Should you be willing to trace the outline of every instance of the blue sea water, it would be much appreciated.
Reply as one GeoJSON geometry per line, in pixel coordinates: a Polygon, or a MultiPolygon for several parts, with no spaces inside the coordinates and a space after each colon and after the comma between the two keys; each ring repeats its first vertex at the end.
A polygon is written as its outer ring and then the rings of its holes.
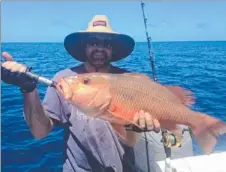
{"type": "MultiPolygon", "coordinates": [[[[196,103],[192,108],[218,118],[226,122],[226,41],[220,41],[218,42],[165,42],[153,43],[153,48],[158,81],[162,83],[182,86],[194,92],[196,99],[196,103]]],[[[53,132],[47,137],[41,140],[35,140],[32,136],[24,119],[22,112],[22,97],[17,87],[2,83],[1,94],[1,107],[2,113],[1,120],[2,152],[2,171],[5,172],[51,172],[60,171],[62,163],[62,157],[63,143],[62,139],[63,131],[61,128],[54,128],[53,132]]],[[[59,70],[79,64],[80,63],[76,61],[67,54],[62,43],[2,43],[2,51],[6,51],[12,54],[16,60],[25,64],[33,67],[33,71],[50,78],[59,70]]],[[[119,62],[113,64],[130,70],[136,72],[146,73],[152,76],[150,63],[146,43],[137,43],[134,52],[127,58],[119,62]]],[[[220,151],[226,151],[226,136],[221,136],[215,150],[220,151]]],[[[45,85],[39,85],[38,88],[41,99],[43,99],[46,89],[45,85]]],[[[196,154],[200,154],[200,149],[194,141],[194,150],[196,154]]]]}

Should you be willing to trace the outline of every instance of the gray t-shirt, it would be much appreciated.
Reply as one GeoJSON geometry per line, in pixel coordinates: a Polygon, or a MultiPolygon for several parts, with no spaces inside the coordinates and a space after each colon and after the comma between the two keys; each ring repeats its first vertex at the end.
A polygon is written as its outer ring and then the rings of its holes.
{"type": "MultiPolygon", "coordinates": [[[[109,123],[103,120],[91,118],[85,115],[80,111],[74,107],[73,107],[66,101],[63,98],[54,88],[49,87],[43,101],[43,105],[47,115],[59,122],[59,124],[63,126],[65,130],[64,141],[65,139],[65,144],[63,172],[82,172],[95,171],[99,172],[104,171],[109,171],[121,172],[129,167],[125,162],[125,149],[129,154],[130,148],[123,145],[119,141],[118,137],[114,131],[109,123]]],[[[85,73],[83,65],[69,69],[66,69],[57,73],[53,78],[56,82],[60,77],[64,77],[72,75],[76,73],[85,73]]],[[[125,70],[114,67],[113,66],[112,73],[121,73],[126,72],[125,70]]],[[[129,169],[125,171],[133,171],[129,169]]]]}
{"type": "MultiPolygon", "coordinates": [[[[46,111],[47,115],[56,120],[60,125],[64,127],[65,132],[64,137],[65,148],[64,153],[64,157],[63,172],[86,172],[90,171],[95,172],[101,172],[106,171],[111,172],[148,172],[148,163],[152,172],[154,172],[154,162],[157,160],[163,160],[165,157],[164,149],[161,142],[161,135],[153,132],[147,133],[148,141],[148,159],[147,157],[145,140],[143,139],[133,148],[123,145],[109,123],[100,119],[94,119],[87,116],[64,100],[62,96],[53,88],[49,87],[45,96],[43,103],[43,105],[46,111]]],[[[184,143],[181,148],[172,150],[172,158],[184,157],[192,155],[192,143],[190,135],[186,134],[184,139],[184,143]]],[[[71,76],[77,73],[84,73],[86,72],[83,65],[72,68],[63,70],[57,73],[52,79],[56,81],[61,77],[71,76]]],[[[111,73],[119,73],[130,72],[113,66],[111,73]]]]}

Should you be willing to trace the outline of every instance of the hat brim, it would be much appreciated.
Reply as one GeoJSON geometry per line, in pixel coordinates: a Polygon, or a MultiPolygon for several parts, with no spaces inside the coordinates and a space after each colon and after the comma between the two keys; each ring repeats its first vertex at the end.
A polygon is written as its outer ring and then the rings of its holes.
{"type": "Polygon", "coordinates": [[[130,54],[133,50],[135,45],[134,39],[129,36],[124,34],[115,33],[95,32],[74,32],[76,33],[72,33],[66,36],[64,42],[64,46],[67,52],[74,58],[82,62],[85,62],[86,60],[85,56],[84,45],[83,43],[86,38],[90,35],[95,34],[107,34],[112,36],[113,45],[112,49],[113,49],[111,62],[114,62],[122,59],[130,55],[130,54]]]}

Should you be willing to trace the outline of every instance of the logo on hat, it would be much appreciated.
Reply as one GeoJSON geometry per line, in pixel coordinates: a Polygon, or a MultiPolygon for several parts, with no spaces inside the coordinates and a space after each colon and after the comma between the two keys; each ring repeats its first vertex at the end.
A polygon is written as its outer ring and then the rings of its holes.
{"type": "Polygon", "coordinates": [[[106,21],[105,21],[97,20],[99,21],[94,21],[93,24],[94,28],[96,26],[106,26],[106,24],[107,26],[106,21]]]}

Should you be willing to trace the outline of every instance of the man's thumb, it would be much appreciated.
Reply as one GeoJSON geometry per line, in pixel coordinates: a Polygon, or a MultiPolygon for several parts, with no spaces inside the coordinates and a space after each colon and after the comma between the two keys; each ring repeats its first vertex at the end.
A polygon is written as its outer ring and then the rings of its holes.
{"type": "Polygon", "coordinates": [[[13,57],[8,53],[7,52],[3,52],[2,55],[6,61],[14,61],[13,57]]]}

